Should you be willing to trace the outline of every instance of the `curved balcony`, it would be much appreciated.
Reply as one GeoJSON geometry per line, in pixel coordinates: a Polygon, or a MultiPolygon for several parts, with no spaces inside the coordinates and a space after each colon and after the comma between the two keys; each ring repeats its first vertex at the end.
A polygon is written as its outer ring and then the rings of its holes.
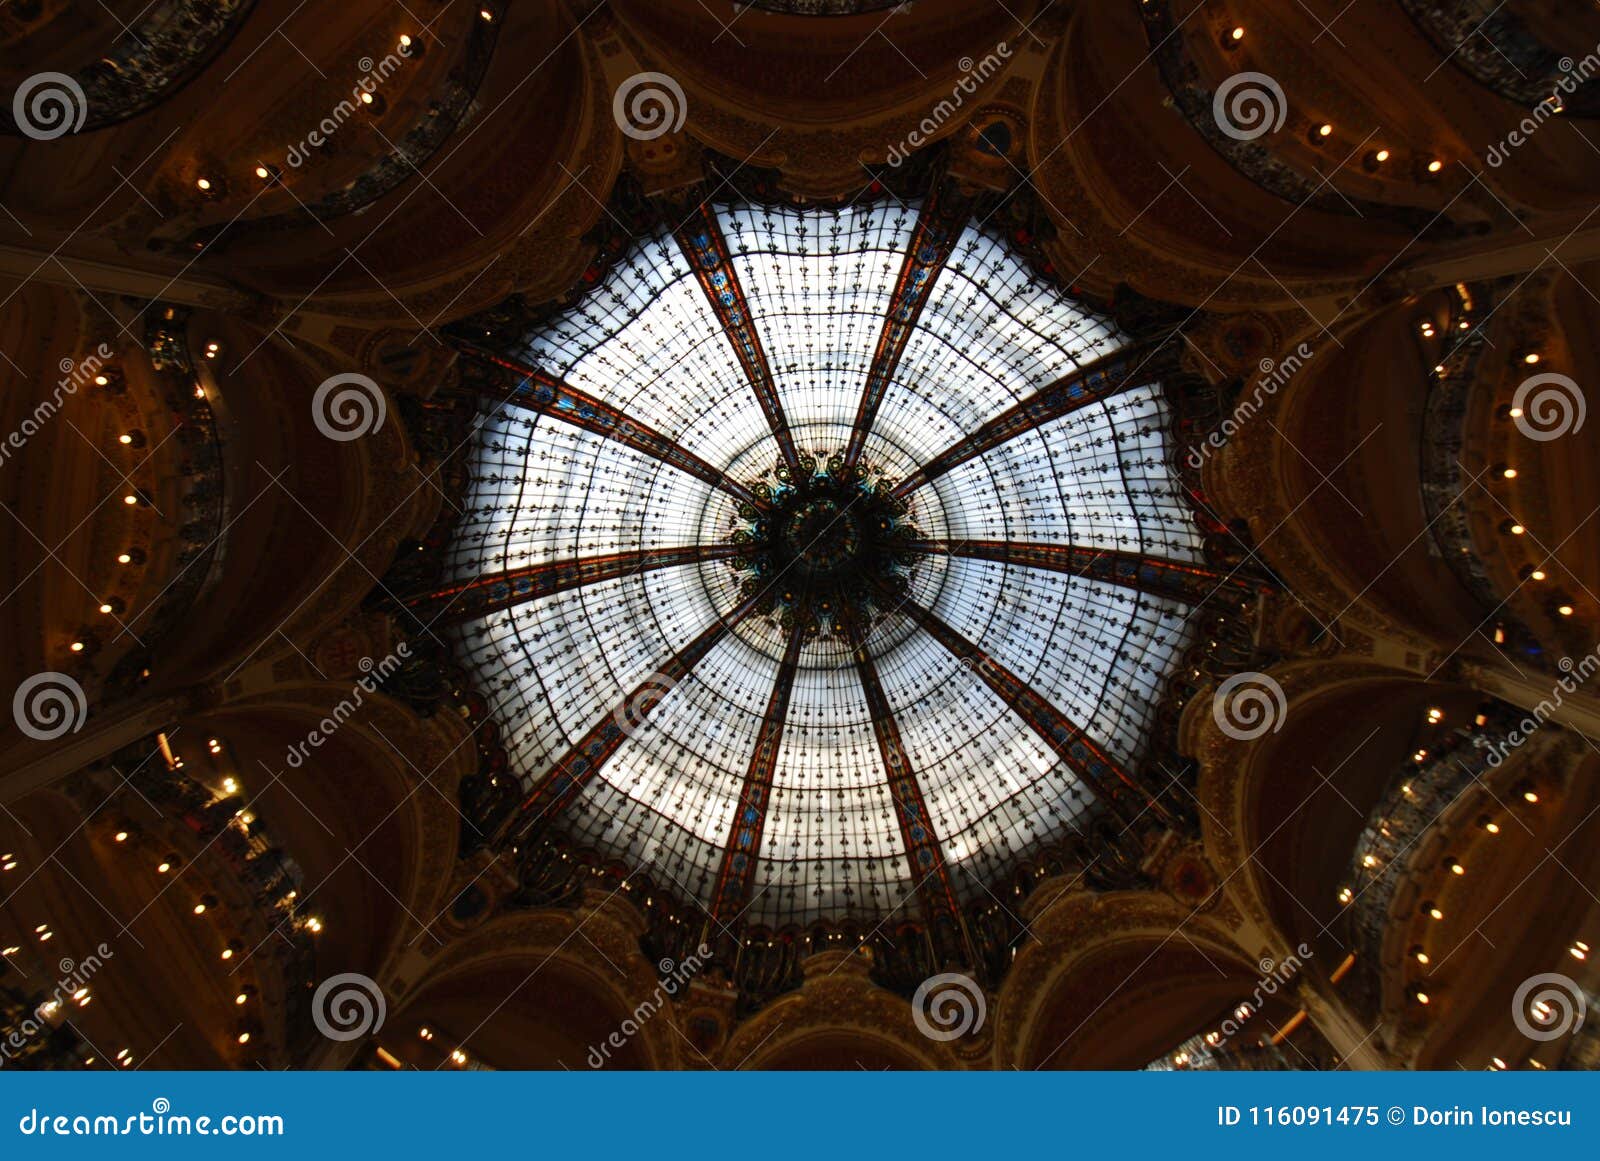
{"type": "Polygon", "coordinates": [[[93,1066],[95,1049],[72,1025],[73,994],[61,992],[55,961],[34,955],[27,957],[25,967],[19,961],[23,949],[14,949],[0,961],[0,1044],[5,1045],[3,1068],[30,1071],[82,1070],[93,1066]]]}
{"type": "Polygon", "coordinates": [[[1544,650],[1532,632],[1511,613],[1475,543],[1471,527],[1467,493],[1471,483],[1462,463],[1470,398],[1488,342],[1484,327],[1477,324],[1491,315],[1502,294],[1513,286],[1516,279],[1502,279],[1492,283],[1470,285],[1465,298],[1458,294],[1453,303],[1445,335],[1463,334],[1430,374],[1423,406],[1420,449],[1421,495],[1430,537],[1428,545],[1483,608],[1495,617],[1506,646],[1524,656],[1539,656],[1544,650]]]}
{"type": "MultiPolygon", "coordinates": [[[[1395,773],[1357,840],[1345,885],[1340,891],[1345,932],[1358,962],[1348,981],[1354,1001],[1372,1014],[1385,1010],[1385,966],[1398,962],[1396,914],[1410,914],[1415,904],[1404,895],[1426,884],[1437,864],[1439,844],[1429,839],[1462,825],[1465,815],[1484,809],[1495,815],[1510,794],[1505,785],[1518,777],[1517,771],[1571,743],[1571,736],[1556,728],[1527,735],[1524,712],[1501,701],[1483,704],[1473,723],[1427,743],[1395,773]]],[[[1499,826],[1486,814],[1479,821],[1493,832],[1499,826]]]]}
{"type": "MultiPolygon", "coordinates": [[[[1415,207],[1372,201],[1335,190],[1331,176],[1316,177],[1286,163],[1272,148],[1253,140],[1241,140],[1223,131],[1213,110],[1215,92],[1206,82],[1199,63],[1188,48],[1183,25],[1174,17],[1171,0],[1137,0],[1152,55],[1177,110],[1191,126],[1232,168],[1263,190],[1289,202],[1331,214],[1385,223],[1422,238],[1458,237],[1462,232],[1447,215],[1415,207]]],[[[1282,129],[1286,135],[1294,129],[1292,113],[1282,129]]]]}
{"type": "Polygon", "coordinates": [[[461,59],[449,70],[442,87],[408,131],[393,142],[393,150],[377,158],[369,167],[340,188],[318,199],[300,203],[290,210],[235,225],[230,222],[218,223],[193,233],[186,242],[207,242],[233,226],[232,233],[291,229],[356,213],[398,188],[421,171],[477,110],[476,98],[488,71],[506,14],[495,20],[480,19],[475,10],[465,34],[466,46],[461,59]]]}
{"type": "Polygon", "coordinates": [[[126,694],[137,688],[161,639],[178,627],[216,580],[224,553],[224,534],[228,521],[224,481],[223,447],[215,407],[221,400],[203,360],[191,356],[186,309],[173,307],[150,310],[144,341],[163,393],[163,401],[177,424],[172,438],[182,452],[181,471],[174,485],[178,502],[171,523],[172,540],[160,550],[171,555],[175,575],[150,605],[128,621],[143,646],[121,658],[107,679],[107,692],[126,694]]]}
{"type": "MultiPolygon", "coordinates": [[[[145,113],[200,73],[226,47],[255,6],[256,0],[163,0],[150,6],[102,58],[70,75],[83,94],[84,121],[78,133],[101,129],[145,113]]],[[[14,120],[10,100],[3,104],[4,130],[14,135],[22,132],[14,120]]]]}
{"type": "Polygon", "coordinates": [[[1569,114],[1584,117],[1600,117],[1600,92],[1580,79],[1571,55],[1544,43],[1535,29],[1506,3],[1487,0],[1400,0],[1400,5],[1422,33],[1449,62],[1498,96],[1530,110],[1553,99],[1569,114]]]}
{"type": "Polygon", "coordinates": [[[259,950],[247,959],[251,974],[260,979],[266,966],[263,1002],[283,1015],[282,1040],[270,1028],[268,1040],[291,1059],[299,1059],[316,1038],[310,1003],[316,976],[315,936],[322,923],[303,909],[304,875],[227,777],[214,787],[190,776],[159,734],[116,751],[101,768],[70,780],[64,788],[118,845],[134,850],[147,847],[153,857],[172,857],[192,866],[190,887],[202,881],[217,898],[209,899],[227,919],[231,947],[259,950]]]}

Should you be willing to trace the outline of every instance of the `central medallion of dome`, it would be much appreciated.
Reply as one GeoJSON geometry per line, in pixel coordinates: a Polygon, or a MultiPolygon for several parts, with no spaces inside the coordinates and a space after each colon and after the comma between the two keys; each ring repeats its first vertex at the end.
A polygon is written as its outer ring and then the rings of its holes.
{"type": "Polygon", "coordinates": [[[550,310],[511,303],[457,329],[464,384],[482,399],[468,488],[440,588],[412,605],[455,639],[457,654],[490,708],[520,790],[511,818],[489,823],[525,851],[578,850],[639,872],[722,923],[786,926],[917,914],[931,924],[982,898],[1027,853],[1106,817],[1118,832],[1160,813],[1136,773],[1164,682],[1192,638],[1187,614],[1219,581],[1200,560],[1200,533],[1166,463],[1166,396],[1148,355],[1108,319],[1069,297],[971,216],[973,202],[938,182],[926,196],[817,207],[727,202],[661,211],[662,227],[610,253],[582,293],[550,310]]]}
{"type": "Polygon", "coordinates": [[[793,470],[780,461],[773,474],[776,484],[758,481],[751,489],[765,506],[742,505],[739,524],[729,540],[739,551],[729,564],[740,580],[740,597],[757,601],[756,609],[786,632],[798,629],[803,641],[826,635],[844,638],[864,634],[881,619],[883,609],[907,590],[907,579],[918,557],[910,547],[923,535],[908,518],[909,504],[893,495],[893,483],[876,477],[871,465],[846,466],[841,452],[820,463],[813,455],[801,454],[793,470]]]}

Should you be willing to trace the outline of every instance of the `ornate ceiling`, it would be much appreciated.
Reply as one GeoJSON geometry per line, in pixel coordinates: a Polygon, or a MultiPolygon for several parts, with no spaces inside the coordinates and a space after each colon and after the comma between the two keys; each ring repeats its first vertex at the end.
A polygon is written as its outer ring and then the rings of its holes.
{"type": "Polygon", "coordinates": [[[1600,744],[1593,446],[1599,171],[1585,70],[1600,50],[1600,13],[1553,17],[1547,4],[1276,4],[1258,0],[699,4],[696,0],[430,1],[406,5],[51,1],[0,7],[0,376],[0,619],[13,712],[0,746],[0,935],[7,1028],[39,1017],[28,979],[46,952],[114,949],[71,1036],[26,1038],[52,1066],[575,1067],[1579,1067],[1589,1040],[1528,1037],[1517,985],[1552,970],[1592,997],[1594,745],[1600,744]],[[327,981],[358,978],[372,1018],[354,1037],[328,1032],[327,981]]]}

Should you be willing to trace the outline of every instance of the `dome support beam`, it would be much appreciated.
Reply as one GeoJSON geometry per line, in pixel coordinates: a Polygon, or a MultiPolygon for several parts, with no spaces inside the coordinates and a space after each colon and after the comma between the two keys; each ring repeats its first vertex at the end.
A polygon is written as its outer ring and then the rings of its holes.
{"type": "Polygon", "coordinates": [[[558,759],[520,806],[502,834],[521,839],[561,813],[573,801],[627,738],[641,728],[653,711],[721,640],[756,609],[757,600],[750,597],[707,627],[651,673],[558,759]]]}
{"type": "Polygon", "coordinates": [[[799,468],[799,455],[784,412],[771,368],[714,211],[704,202],[690,221],[676,230],[674,236],[686,256],[772,430],[785,464],[793,471],[799,468]]]}
{"type": "Polygon", "coordinates": [[[996,541],[919,540],[907,542],[905,548],[933,555],[971,558],[1055,572],[1095,580],[1164,597],[1193,606],[1198,605],[1221,590],[1270,592],[1270,587],[1213,568],[1135,553],[1080,546],[996,541]]]}
{"type": "Polygon", "coordinates": [[[628,551],[603,555],[556,560],[464,581],[409,598],[405,603],[411,613],[429,626],[455,623],[481,617],[565,590],[665,568],[731,558],[739,551],[731,544],[628,551]]]}
{"type": "Polygon", "coordinates": [[[742,502],[763,511],[767,506],[750,489],[681,447],[677,442],[610,405],[545,372],[500,357],[466,343],[457,342],[468,357],[462,363],[462,386],[501,405],[509,404],[542,415],[546,415],[626,445],[725,492],[742,502]]]}
{"type": "Polygon", "coordinates": [[[902,499],[918,488],[998,446],[1094,402],[1109,398],[1149,379],[1137,377],[1149,359],[1143,352],[1125,350],[1116,352],[1047,385],[1017,403],[932,458],[898,484],[890,494],[902,499]]]}
{"type": "Polygon", "coordinates": [[[774,775],[804,638],[802,627],[797,623],[789,632],[784,652],[739,797],[733,824],[712,898],[711,913],[713,922],[726,926],[738,918],[749,904],[774,775]]]}
{"type": "Polygon", "coordinates": [[[854,664],[862,686],[907,857],[907,872],[922,902],[929,927],[941,952],[947,956],[961,952],[959,948],[940,946],[960,914],[940,840],[932,822],[915,770],[911,766],[892,710],[862,632],[857,627],[849,631],[854,664]]]}
{"type": "Polygon", "coordinates": [[[948,260],[970,214],[969,200],[961,196],[950,182],[936,183],[923,203],[889,304],[844,455],[845,467],[852,467],[859,462],[877,413],[938,276],[948,260]]]}
{"type": "Polygon", "coordinates": [[[1069,719],[1030,685],[929,610],[908,599],[899,604],[899,611],[913,620],[957,658],[971,661],[975,673],[1066,763],[1126,827],[1132,827],[1143,814],[1170,826],[1175,822],[1165,807],[1089,737],[1085,729],[1069,719]]]}

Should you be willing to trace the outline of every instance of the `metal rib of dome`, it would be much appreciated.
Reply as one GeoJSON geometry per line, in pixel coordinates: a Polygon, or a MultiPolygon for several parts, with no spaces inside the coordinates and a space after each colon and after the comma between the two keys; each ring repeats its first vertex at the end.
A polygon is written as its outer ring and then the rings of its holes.
{"type": "Polygon", "coordinates": [[[1003,242],[934,196],[833,209],[720,205],[638,241],[593,292],[522,340],[515,358],[497,360],[508,392],[484,399],[467,503],[449,552],[447,585],[412,606],[450,633],[494,716],[525,797],[511,834],[556,826],[578,843],[642,868],[725,923],[795,924],[906,913],[931,918],[959,907],[1027,851],[1103,813],[1125,821],[1158,807],[1127,774],[1140,759],[1159,688],[1190,639],[1185,614],[1213,576],[1200,559],[1200,534],[1166,464],[1166,402],[1122,332],[1036,277],[1003,242]]]}

